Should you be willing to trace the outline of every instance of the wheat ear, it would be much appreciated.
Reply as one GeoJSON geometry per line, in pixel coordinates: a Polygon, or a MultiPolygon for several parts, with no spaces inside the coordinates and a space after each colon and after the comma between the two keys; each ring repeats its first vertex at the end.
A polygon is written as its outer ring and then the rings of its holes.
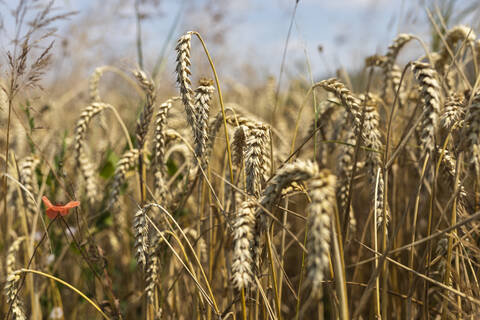
{"type": "MultiPolygon", "coordinates": [[[[35,169],[39,162],[39,160],[33,157],[29,156],[22,160],[19,166],[20,177],[20,181],[23,185],[30,193],[31,195],[35,195],[36,188],[35,169]]],[[[23,198],[27,208],[27,210],[30,214],[34,214],[37,208],[34,200],[23,190],[22,191],[23,198]]]]}
{"type": "Polygon", "coordinates": [[[191,87],[191,70],[190,72],[191,63],[190,59],[191,55],[191,40],[192,32],[188,32],[182,36],[178,39],[176,49],[177,53],[176,64],[177,82],[179,86],[180,91],[180,95],[182,99],[184,106],[187,118],[187,122],[191,127],[194,133],[195,121],[194,108],[194,101],[193,99],[194,93],[191,87]]]}
{"type": "Polygon", "coordinates": [[[143,110],[138,121],[137,120],[136,134],[138,149],[141,150],[145,143],[145,138],[148,132],[148,130],[153,114],[156,97],[156,93],[155,86],[152,80],[147,76],[145,72],[138,70],[134,74],[138,82],[145,93],[145,101],[143,110]]]}
{"type": "Polygon", "coordinates": [[[113,181],[109,195],[107,208],[111,208],[117,203],[121,185],[122,185],[125,180],[125,176],[128,171],[133,169],[137,163],[139,155],[138,149],[134,149],[125,152],[120,159],[117,164],[114,174],[113,181]]]}
{"type": "Polygon", "coordinates": [[[312,291],[317,294],[322,285],[324,277],[324,273],[328,268],[329,264],[330,238],[330,230],[333,226],[332,222],[334,217],[336,204],[335,197],[335,193],[336,177],[327,170],[325,168],[307,183],[309,191],[308,191],[311,201],[307,208],[308,220],[308,233],[307,248],[308,252],[307,261],[307,274],[312,283],[312,291]]]}
{"type": "Polygon", "coordinates": [[[95,172],[94,167],[84,150],[84,145],[89,124],[93,117],[100,113],[103,110],[110,107],[109,105],[102,103],[92,103],[83,110],[78,121],[77,120],[75,131],[75,142],[74,142],[76,166],[79,168],[85,182],[87,198],[92,205],[97,197],[97,184],[95,180],[95,172]]]}
{"type": "Polygon", "coordinates": [[[201,79],[199,87],[195,91],[194,103],[195,121],[196,123],[194,132],[194,136],[195,156],[201,161],[204,168],[207,166],[208,160],[206,156],[206,150],[208,138],[208,130],[209,112],[213,91],[214,93],[213,81],[209,79],[201,79]]]}
{"type": "Polygon", "coordinates": [[[422,146],[422,150],[425,150],[425,154],[432,152],[435,145],[435,134],[437,127],[438,117],[440,113],[440,87],[437,78],[437,72],[428,64],[420,62],[414,62],[412,65],[412,69],[415,76],[419,83],[421,89],[420,94],[424,101],[424,108],[425,115],[421,124],[421,134],[420,138],[422,146]]]}
{"type": "Polygon", "coordinates": [[[245,288],[247,288],[253,283],[253,273],[252,269],[253,261],[252,253],[253,235],[253,230],[255,222],[255,202],[247,200],[248,201],[243,202],[235,214],[234,220],[232,228],[233,236],[232,270],[232,281],[235,288],[240,291],[245,288]]]}

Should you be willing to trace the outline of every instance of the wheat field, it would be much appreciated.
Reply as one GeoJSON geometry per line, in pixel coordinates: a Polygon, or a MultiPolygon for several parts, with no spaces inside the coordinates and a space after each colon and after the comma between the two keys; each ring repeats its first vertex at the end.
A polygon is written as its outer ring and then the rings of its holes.
{"type": "Polygon", "coordinates": [[[53,10],[51,5],[35,10],[22,0],[13,14],[18,24],[26,24],[6,51],[0,81],[0,159],[1,166],[0,263],[0,317],[7,319],[472,319],[480,319],[480,223],[480,39],[468,25],[446,26],[431,20],[440,44],[434,49],[427,40],[416,34],[399,33],[381,53],[369,56],[354,79],[345,73],[311,82],[304,79],[289,79],[288,88],[280,90],[276,77],[250,87],[222,79],[216,68],[215,51],[209,49],[209,38],[196,31],[182,31],[169,55],[175,56],[175,73],[166,78],[142,67],[98,66],[88,79],[61,93],[40,86],[54,56],[51,44],[39,46],[53,35],[49,25],[70,15],[53,10]],[[415,46],[421,54],[403,64],[402,48],[415,46]],[[33,9],[33,23],[25,23],[22,13],[33,9]],[[194,55],[200,57],[206,67],[196,69],[194,55]],[[164,82],[175,83],[175,90],[165,89],[164,82]]]}

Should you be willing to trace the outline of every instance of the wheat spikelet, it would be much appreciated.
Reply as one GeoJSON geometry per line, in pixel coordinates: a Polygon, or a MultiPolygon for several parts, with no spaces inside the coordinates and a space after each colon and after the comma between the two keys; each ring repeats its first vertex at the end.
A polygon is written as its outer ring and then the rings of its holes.
{"type": "Polygon", "coordinates": [[[422,149],[427,154],[432,152],[435,145],[435,134],[437,127],[437,123],[440,112],[440,87],[437,78],[437,72],[428,64],[420,62],[414,62],[412,65],[412,70],[420,85],[421,90],[420,94],[424,101],[424,107],[425,115],[421,124],[421,134],[420,138],[422,145],[422,149]]]}
{"type": "Polygon", "coordinates": [[[307,248],[308,252],[307,261],[307,273],[309,278],[312,283],[312,291],[318,293],[319,289],[321,288],[325,270],[328,268],[329,262],[330,228],[334,228],[331,220],[334,215],[335,205],[335,193],[336,177],[325,169],[318,173],[312,180],[308,182],[309,191],[308,193],[311,199],[311,203],[307,206],[308,222],[308,233],[307,248]]]}
{"type": "Polygon", "coordinates": [[[253,230],[255,222],[255,217],[254,213],[256,207],[254,201],[248,201],[243,202],[236,212],[232,228],[233,247],[231,271],[232,275],[232,281],[235,288],[240,291],[244,288],[248,288],[252,283],[253,278],[252,263],[253,263],[252,252],[253,230]]]}
{"type": "Polygon", "coordinates": [[[465,100],[460,94],[456,93],[450,94],[445,103],[444,111],[441,117],[441,122],[444,128],[449,131],[461,127],[461,122],[463,121],[465,113],[464,106],[465,108],[465,100]]]}
{"type": "Polygon", "coordinates": [[[264,151],[267,147],[267,143],[266,126],[259,125],[258,127],[248,130],[248,134],[246,142],[245,159],[246,183],[246,189],[248,194],[258,197],[260,194],[262,183],[267,170],[266,165],[266,159],[264,151]]]}
{"type": "Polygon", "coordinates": [[[195,91],[194,105],[195,121],[196,123],[194,133],[194,137],[195,151],[196,157],[202,161],[202,166],[206,167],[208,160],[206,156],[205,157],[206,146],[208,139],[208,125],[210,105],[210,101],[214,92],[213,81],[209,79],[201,79],[199,87],[195,91]]]}
{"type": "Polygon", "coordinates": [[[141,87],[145,93],[145,102],[143,110],[138,121],[137,122],[136,135],[138,147],[139,151],[143,148],[145,141],[145,137],[146,137],[153,113],[156,96],[155,86],[152,80],[147,76],[145,72],[138,70],[134,74],[141,87]]]}
{"type": "Polygon", "coordinates": [[[193,100],[194,93],[191,87],[191,78],[190,80],[191,73],[190,69],[191,63],[190,59],[191,45],[191,40],[192,32],[188,32],[178,39],[176,48],[177,54],[176,62],[177,62],[176,70],[177,76],[177,82],[179,86],[180,91],[180,95],[182,99],[184,105],[188,123],[191,127],[193,132],[195,131],[194,101],[193,100]]]}
{"type": "MultiPolygon", "coordinates": [[[[19,167],[20,177],[20,181],[23,185],[32,195],[36,195],[36,188],[35,169],[39,162],[39,160],[34,158],[35,157],[28,156],[21,161],[19,167]]],[[[27,208],[27,210],[30,214],[34,214],[36,211],[36,205],[34,200],[23,190],[22,191],[23,198],[27,208]]]]}
{"type": "Polygon", "coordinates": [[[135,214],[133,220],[133,227],[135,243],[134,242],[135,253],[135,257],[138,263],[145,269],[147,265],[148,243],[148,227],[146,217],[146,210],[148,210],[144,208],[140,208],[135,214]]]}
{"type": "Polygon", "coordinates": [[[12,316],[14,320],[27,320],[26,316],[23,310],[23,304],[20,298],[20,293],[19,295],[18,289],[19,283],[21,279],[21,271],[18,270],[8,273],[5,286],[4,288],[6,297],[7,297],[7,302],[11,307],[12,312],[12,316]]]}
{"type": "Polygon", "coordinates": [[[125,179],[125,176],[128,171],[133,169],[137,163],[138,159],[139,153],[138,149],[134,149],[125,152],[120,159],[117,164],[114,174],[113,181],[109,195],[107,208],[111,208],[117,203],[121,185],[122,185],[125,179]]]}
{"type": "Polygon", "coordinates": [[[111,107],[110,105],[102,103],[92,103],[83,110],[78,121],[77,120],[75,131],[75,140],[74,144],[76,165],[79,168],[85,182],[87,196],[88,200],[91,204],[94,203],[97,196],[97,184],[95,180],[95,171],[93,165],[88,158],[84,150],[84,145],[89,124],[93,117],[100,113],[104,109],[111,107]]]}

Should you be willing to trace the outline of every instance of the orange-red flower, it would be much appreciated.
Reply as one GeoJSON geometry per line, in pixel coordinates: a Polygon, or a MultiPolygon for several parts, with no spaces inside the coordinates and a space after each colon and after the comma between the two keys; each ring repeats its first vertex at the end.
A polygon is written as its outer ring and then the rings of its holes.
{"type": "Polygon", "coordinates": [[[62,217],[63,216],[67,215],[69,213],[69,209],[71,209],[80,205],[80,201],[71,201],[69,202],[65,205],[53,205],[50,201],[46,196],[42,196],[42,200],[45,205],[47,210],[46,211],[47,216],[51,219],[54,219],[59,213],[62,217]]]}

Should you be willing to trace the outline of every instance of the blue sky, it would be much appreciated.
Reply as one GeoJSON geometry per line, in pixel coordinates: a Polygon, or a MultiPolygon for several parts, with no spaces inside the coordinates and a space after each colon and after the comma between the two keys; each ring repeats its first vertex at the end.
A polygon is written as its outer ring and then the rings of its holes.
{"type": "MultiPolygon", "coordinates": [[[[382,54],[396,34],[402,32],[413,32],[428,39],[428,26],[426,22],[425,5],[423,1],[409,0],[300,0],[287,53],[287,74],[293,76],[305,76],[306,56],[309,60],[312,72],[316,76],[334,73],[340,66],[349,69],[362,68],[365,56],[377,53],[382,54]],[[319,53],[317,49],[320,44],[323,48],[323,54],[319,53]]],[[[282,54],[295,0],[235,0],[225,1],[203,0],[186,0],[185,8],[178,27],[175,31],[175,38],[187,30],[197,30],[202,33],[218,66],[219,72],[229,76],[243,72],[246,62],[261,75],[278,75],[282,54]],[[219,24],[204,10],[208,4],[216,10],[225,13],[219,24]],[[214,36],[224,33],[224,42],[218,46],[213,40],[214,36]]],[[[74,10],[80,12],[68,21],[60,24],[60,34],[69,41],[69,54],[80,56],[77,60],[86,63],[86,68],[94,68],[93,64],[100,65],[112,63],[122,66],[131,66],[136,63],[135,34],[136,30],[134,17],[133,0],[56,0],[56,6],[68,10],[74,10]]],[[[169,29],[181,5],[182,0],[160,0],[156,10],[159,14],[143,22],[143,37],[146,67],[151,68],[162,47],[169,29]]],[[[173,61],[174,51],[169,47],[167,71],[173,61]]],[[[4,0],[11,8],[17,0],[4,0]]],[[[461,4],[471,0],[461,0],[461,4]]],[[[47,1],[37,0],[38,4],[47,1]]]]}

